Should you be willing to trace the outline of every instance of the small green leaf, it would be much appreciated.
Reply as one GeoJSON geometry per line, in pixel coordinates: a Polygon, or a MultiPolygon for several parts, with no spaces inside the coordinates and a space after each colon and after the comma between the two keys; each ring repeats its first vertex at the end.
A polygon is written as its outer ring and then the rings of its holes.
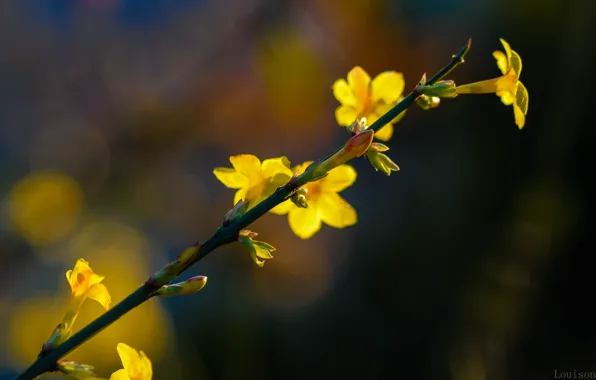
{"type": "Polygon", "coordinates": [[[389,176],[392,171],[398,171],[399,167],[386,155],[382,153],[374,147],[372,145],[367,154],[367,158],[373,167],[377,171],[381,171],[389,176]]]}
{"type": "Polygon", "coordinates": [[[257,235],[258,234],[254,232],[249,230],[242,230],[239,234],[238,241],[246,247],[250,254],[254,262],[260,267],[264,266],[264,260],[270,259],[274,258],[272,257],[271,252],[275,251],[275,248],[269,244],[265,242],[254,240],[257,235]]]}

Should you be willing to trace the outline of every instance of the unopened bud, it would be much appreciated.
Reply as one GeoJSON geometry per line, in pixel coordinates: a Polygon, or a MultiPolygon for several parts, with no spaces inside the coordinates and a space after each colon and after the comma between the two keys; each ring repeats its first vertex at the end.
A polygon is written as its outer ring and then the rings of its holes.
{"type": "Polygon", "coordinates": [[[224,217],[223,225],[225,226],[232,222],[233,220],[242,215],[248,210],[249,206],[249,202],[244,202],[243,200],[239,200],[234,207],[227,212],[224,217]]]}
{"type": "Polygon", "coordinates": [[[179,295],[186,295],[195,293],[202,289],[206,285],[207,281],[207,277],[203,276],[197,276],[190,278],[185,281],[174,284],[162,286],[155,294],[163,298],[179,295]]]}
{"type": "Polygon", "coordinates": [[[63,373],[74,378],[79,379],[98,379],[97,375],[93,371],[94,367],[90,365],[82,364],[72,361],[61,360],[57,362],[58,370],[63,373]]]}
{"type": "Polygon", "coordinates": [[[421,94],[433,97],[446,98],[455,98],[458,94],[455,82],[451,80],[443,80],[445,81],[440,81],[433,85],[421,85],[418,90],[421,94]]]}
{"type": "Polygon", "coordinates": [[[355,134],[362,132],[368,128],[367,120],[365,117],[360,119],[353,122],[348,128],[349,131],[355,134]]]}
{"type": "Polygon", "coordinates": [[[374,131],[369,129],[368,129],[351,137],[345,145],[335,153],[323,161],[321,162],[311,164],[305,171],[307,173],[311,172],[310,182],[317,180],[325,176],[331,170],[349,161],[354,158],[362,156],[369,149],[374,137],[374,131]]]}
{"type": "Polygon", "coordinates": [[[432,96],[422,95],[416,99],[416,104],[425,111],[428,110],[436,108],[440,105],[440,98],[435,96],[431,97],[432,96]]]}
{"type": "Polygon", "coordinates": [[[173,261],[167,264],[158,271],[154,273],[148,281],[153,286],[159,288],[163,285],[168,283],[172,280],[179,276],[182,271],[192,265],[198,254],[200,249],[200,245],[198,242],[187,248],[173,261]]]}
{"type": "MultiPolygon", "coordinates": [[[[50,337],[43,345],[41,350],[42,354],[48,352],[61,344],[66,340],[72,335],[72,330],[67,323],[63,322],[56,326],[50,337]]],[[[66,316],[69,316],[68,312],[66,316]]]]}
{"type": "Polygon", "coordinates": [[[373,149],[379,152],[382,152],[390,150],[388,149],[390,148],[381,143],[375,142],[376,143],[372,143],[370,149],[373,149]]]}
{"type": "Polygon", "coordinates": [[[300,187],[290,198],[290,200],[298,207],[303,208],[307,208],[308,206],[306,195],[308,191],[307,190],[306,188],[300,187]]]}

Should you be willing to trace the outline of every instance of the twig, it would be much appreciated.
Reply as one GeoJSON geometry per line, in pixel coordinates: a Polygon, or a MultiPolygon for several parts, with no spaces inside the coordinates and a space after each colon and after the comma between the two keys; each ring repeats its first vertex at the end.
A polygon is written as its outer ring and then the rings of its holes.
{"type": "MultiPolygon", "coordinates": [[[[15,379],[18,380],[30,380],[46,372],[55,371],[57,361],[116,321],[130,311],[154,296],[155,292],[165,284],[157,282],[152,278],[108,311],[93,321],[60,345],[40,355],[34,363],[15,379]]],[[[238,217],[228,224],[218,228],[214,235],[201,245],[195,259],[183,271],[220,246],[237,241],[239,232],[279,204],[287,199],[299,188],[311,180],[309,173],[305,172],[289,181],[286,185],[279,188],[271,195],[246,213],[238,217]]],[[[414,88],[403,100],[372,124],[369,129],[377,130],[392,120],[411,105],[420,94],[414,88]]],[[[461,64],[470,47],[471,39],[459,53],[454,56],[450,63],[431,77],[427,84],[432,84],[439,80],[449,73],[456,67],[461,64]]]]}

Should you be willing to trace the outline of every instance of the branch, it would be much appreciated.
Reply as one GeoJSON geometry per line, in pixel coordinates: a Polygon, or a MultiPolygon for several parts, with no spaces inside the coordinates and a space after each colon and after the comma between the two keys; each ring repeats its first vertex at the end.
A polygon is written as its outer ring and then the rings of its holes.
{"type": "MultiPolygon", "coordinates": [[[[16,378],[16,380],[30,380],[46,372],[55,371],[58,360],[65,356],[136,307],[153,297],[158,289],[170,281],[158,281],[152,276],[149,280],[119,303],[75,334],[59,346],[42,353],[32,365],[16,378]]],[[[243,215],[239,216],[228,224],[220,226],[212,237],[199,246],[198,251],[194,259],[180,271],[179,275],[195,263],[220,246],[237,241],[239,232],[279,204],[285,201],[300,187],[313,180],[312,172],[307,171],[293,178],[285,185],[277,189],[274,193],[243,215]]],[[[369,129],[377,130],[392,120],[411,105],[419,95],[416,88],[403,99],[403,100],[372,124],[369,129]]],[[[441,79],[464,61],[463,59],[470,47],[471,39],[459,53],[454,55],[450,63],[431,77],[427,84],[433,84],[441,79]]]]}

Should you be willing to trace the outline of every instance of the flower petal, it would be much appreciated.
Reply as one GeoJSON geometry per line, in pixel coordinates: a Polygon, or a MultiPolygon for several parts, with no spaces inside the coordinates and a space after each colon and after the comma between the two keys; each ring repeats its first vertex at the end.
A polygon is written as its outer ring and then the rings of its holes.
{"type": "Polygon", "coordinates": [[[356,109],[349,106],[342,105],[342,106],[337,107],[335,111],[335,115],[337,123],[341,126],[350,126],[358,117],[358,112],[356,109]]]}
{"type": "Polygon", "coordinates": [[[357,101],[353,93],[345,79],[339,79],[334,82],[332,87],[335,98],[343,105],[355,107],[357,105],[357,101]]]}
{"type": "Polygon", "coordinates": [[[506,55],[501,51],[494,51],[492,56],[496,59],[498,68],[499,68],[504,76],[507,72],[509,68],[509,62],[506,55]]]}
{"type": "Polygon", "coordinates": [[[292,172],[291,171],[287,173],[280,173],[276,174],[270,179],[270,183],[269,184],[266,188],[265,194],[269,195],[270,194],[274,192],[277,188],[284,185],[288,183],[292,176],[292,172]]]}
{"type": "Polygon", "coordinates": [[[380,99],[387,103],[392,103],[397,101],[402,95],[405,85],[403,74],[393,71],[386,71],[376,76],[372,81],[371,88],[372,86],[372,101],[375,102],[380,99]]]}
{"type": "Polygon", "coordinates": [[[73,270],[68,270],[66,273],[66,278],[69,283],[70,286],[72,291],[74,292],[75,290],[73,285],[74,285],[76,281],[76,277],[71,274],[73,274],[73,270]]]}
{"type": "MultiPolygon", "coordinates": [[[[382,102],[381,102],[377,104],[374,110],[374,114],[379,115],[383,115],[391,110],[397,103],[398,102],[402,100],[401,96],[400,98],[398,98],[396,102],[391,104],[386,104],[382,102]]],[[[407,111],[408,110],[404,110],[394,118],[390,123],[394,124],[400,121],[405,115],[407,111]]],[[[369,123],[370,126],[373,123],[369,123]]]]}
{"type": "Polygon", "coordinates": [[[153,375],[152,364],[150,360],[147,356],[143,351],[140,351],[140,362],[139,366],[141,371],[141,375],[140,380],[151,380],[153,375]]]}
{"type": "Polygon", "coordinates": [[[520,107],[515,104],[513,106],[514,110],[514,114],[515,120],[516,125],[521,129],[524,127],[525,123],[525,116],[520,107]]]}
{"type": "Polygon", "coordinates": [[[95,285],[100,283],[106,277],[98,275],[92,272],[88,278],[88,284],[89,288],[93,287],[95,285]]]}
{"type": "Polygon", "coordinates": [[[522,68],[522,62],[521,58],[518,53],[512,50],[511,53],[511,58],[510,63],[511,67],[515,72],[518,78],[521,74],[522,68]]]}
{"type": "Polygon", "coordinates": [[[371,79],[367,72],[360,66],[356,66],[349,72],[347,76],[348,84],[358,103],[362,104],[368,102],[370,94],[369,87],[371,79]]]}
{"type": "Polygon", "coordinates": [[[290,161],[284,156],[275,158],[267,159],[263,161],[261,170],[265,178],[269,178],[273,177],[277,174],[280,173],[286,174],[287,176],[291,177],[293,173],[290,168],[290,161]]]}
{"type": "Polygon", "coordinates": [[[380,117],[378,113],[372,112],[374,113],[368,113],[370,114],[366,115],[366,123],[367,129],[377,121],[380,117]]]}
{"type": "Polygon", "coordinates": [[[354,183],[357,177],[357,172],[352,166],[343,164],[337,167],[330,171],[327,176],[322,179],[320,185],[321,191],[326,192],[341,192],[354,183]]]}
{"type": "Polygon", "coordinates": [[[267,186],[268,180],[263,180],[248,188],[245,195],[245,201],[250,202],[249,209],[255,206],[262,201],[267,186]]]}
{"type": "Polygon", "coordinates": [[[111,301],[111,297],[108,291],[106,285],[98,283],[92,286],[91,286],[87,293],[87,297],[98,302],[103,306],[105,310],[109,309],[111,301]]]}
{"type": "Polygon", "coordinates": [[[515,101],[515,96],[511,92],[505,91],[499,91],[495,93],[497,94],[496,95],[500,97],[503,104],[507,106],[512,105],[515,101]]]}
{"type": "MultiPolygon", "coordinates": [[[[504,48],[507,60],[509,63],[511,60],[511,56],[512,56],[511,52],[511,48],[510,46],[504,39],[500,38],[500,42],[501,42],[504,48]]],[[[509,66],[510,68],[510,63],[509,66]]]]}
{"type": "Polygon", "coordinates": [[[297,165],[293,168],[292,167],[292,172],[294,173],[301,174],[305,171],[307,167],[311,165],[314,162],[312,161],[305,161],[304,163],[297,165]]]}
{"type": "Polygon", "coordinates": [[[261,163],[259,159],[255,156],[250,154],[240,154],[242,155],[231,156],[230,160],[235,170],[247,176],[249,179],[256,174],[261,173],[261,163]]]}
{"type": "Polygon", "coordinates": [[[296,235],[303,239],[308,239],[321,229],[321,219],[315,204],[311,204],[308,208],[296,208],[290,211],[288,219],[290,227],[296,235]]]}
{"type": "Polygon", "coordinates": [[[226,187],[236,189],[244,187],[248,185],[248,181],[247,177],[239,172],[232,168],[219,167],[214,169],[213,173],[219,181],[223,183],[226,187]]]}
{"type": "Polygon", "coordinates": [[[69,283],[71,287],[72,292],[75,296],[79,296],[86,292],[90,287],[94,284],[102,281],[104,277],[94,274],[93,271],[86,260],[82,259],[78,259],[73,269],[66,272],[66,276],[69,283]],[[93,281],[93,284],[90,283],[93,281]]]}
{"type": "Polygon", "coordinates": [[[132,380],[125,369],[120,369],[112,374],[109,379],[110,380],[132,380]]]}
{"type": "Polygon", "coordinates": [[[516,94],[516,98],[515,102],[520,108],[524,115],[526,115],[528,110],[529,100],[529,95],[527,90],[523,83],[518,81],[518,84],[516,94]]]}
{"type": "MultiPolygon", "coordinates": [[[[375,137],[382,141],[388,141],[392,137],[393,131],[393,127],[390,122],[375,132],[375,137]]],[[[373,125],[380,117],[377,113],[371,113],[367,119],[367,126],[369,127],[373,125]]],[[[398,115],[397,119],[401,119],[405,113],[405,111],[398,115]]]]}
{"type": "Polygon", "coordinates": [[[318,201],[319,212],[322,220],[330,226],[337,228],[342,228],[353,225],[357,222],[357,215],[354,208],[340,196],[336,193],[330,192],[324,192],[319,196],[318,201]]]}
{"type": "MultiPolygon", "coordinates": [[[[241,188],[243,189],[239,189],[235,194],[233,204],[235,205],[241,200],[246,200],[247,188],[241,188]]],[[[250,208],[250,205],[249,206],[250,208]]]]}
{"type": "Polygon", "coordinates": [[[273,208],[269,211],[277,215],[284,215],[288,213],[295,207],[296,207],[290,200],[286,200],[273,208]]]}
{"type": "Polygon", "coordinates": [[[384,126],[376,132],[375,133],[375,137],[379,140],[383,141],[387,141],[390,140],[393,134],[394,129],[392,124],[390,123],[384,126]]]}
{"type": "Polygon", "coordinates": [[[141,369],[141,360],[137,351],[133,348],[123,343],[119,343],[117,346],[117,350],[121,359],[124,368],[127,372],[130,377],[136,380],[142,374],[141,369]]]}

